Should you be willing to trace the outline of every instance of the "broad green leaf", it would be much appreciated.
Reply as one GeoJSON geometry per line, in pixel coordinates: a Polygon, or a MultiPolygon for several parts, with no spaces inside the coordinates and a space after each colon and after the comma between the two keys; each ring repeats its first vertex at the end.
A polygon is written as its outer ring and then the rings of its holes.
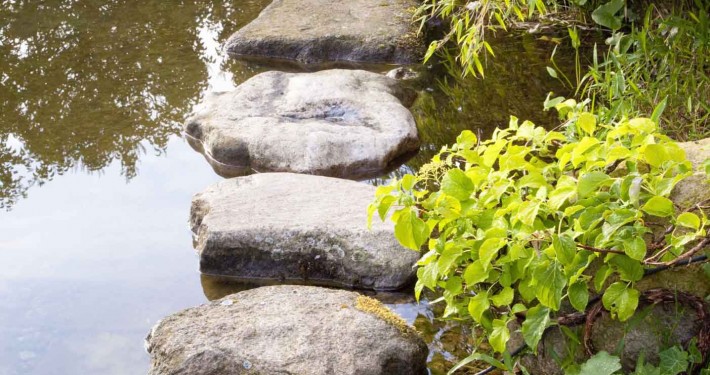
{"type": "Polygon", "coordinates": [[[463,130],[457,138],[455,143],[461,148],[465,148],[465,149],[474,147],[478,143],[478,139],[476,135],[472,131],[468,130],[463,130]]]}
{"type": "Polygon", "coordinates": [[[492,167],[495,162],[500,154],[500,152],[506,144],[506,141],[502,140],[495,143],[496,144],[489,145],[486,149],[483,154],[483,164],[487,167],[492,167]]]}
{"type": "Polygon", "coordinates": [[[644,271],[643,267],[641,262],[633,259],[626,255],[613,255],[613,258],[609,259],[608,263],[613,266],[620,275],[621,279],[627,281],[634,282],[639,280],[643,277],[644,271]]]}
{"type": "Polygon", "coordinates": [[[689,365],[689,353],[676,346],[671,347],[671,348],[664,350],[659,353],[661,374],[666,375],[676,375],[686,371],[689,365]]]}
{"type": "Polygon", "coordinates": [[[441,183],[441,191],[461,201],[469,199],[475,187],[471,179],[461,170],[457,168],[448,170],[441,183]]]}
{"type": "Polygon", "coordinates": [[[580,280],[571,285],[568,289],[568,293],[570,302],[575,309],[581,312],[585,311],[588,303],[589,297],[589,292],[588,287],[586,282],[580,280]]]}
{"type": "MultiPolygon", "coordinates": [[[[584,161],[586,161],[586,157],[584,154],[588,151],[592,149],[600,143],[599,139],[592,137],[584,137],[573,149],[571,157],[574,168],[578,166],[584,161]]],[[[560,157],[560,164],[563,165],[562,160],[560,157]]]]}
{"type": "Polygon", "coordinates": [[[486,280],[489,276],[490,269],[484,268],[480,260],[477,260],[466,267],[465,271],[463,276],[465,281],[469,287],[476,284],[486,280]]]}
{"type": "Polygon", "coordinates": [[[489,310],[490,304],[487,292],[483,291],[475,296],[469,299],[468,310],[469,313],[475,321],[480,323],[483,315],[485,311],[489,310]]]}
{"type": "Polygon", "coordinates": [[[613,356],[604,351],[600,351],[593,356],[582,365],[580,369],[579,375],[611,375],[622,368],[619,357],[613,356]]]}
{"type": "Polygon", "coordinates": [[[570,236],[566,234],[559,235],[553,235],[553,246],[557,257],[560,262],[564,265],[570,264],[574,259],[576,252],[576,244],[574,240],[570,236]]]}
{"type": "Polygon", "coordinates": [[[448,273],[449,270],[457,259],[462,253],[463,249],[455,244],[447,243],[442,253],[437,261],[438,269],[438,273],[443,275],[448,273]]]}
{"type": "Polygon", "coordinates": [[[545,330],[550,320],[550,309],[541,305],[537,305],[529,309],[526,314],[525,320],[522,325],[522,333],[526,344],[536,353],[537,346],[542,337],[545,330]]]}
{"type": "Polygon", "coordinates": [[[497,352],[504,352],[506,348],[506,345],[510,337],[510,333],[507,327],[507,321],[499,319],[495,319],[493,322],[493,329],[489,336],[489,342],[493,348],[497,352]]]}
{"type": "Polygon", "coordinates": [[[568,200],[575,196],[577,189],[573,186],[565,186],[557,188],[550,193],[548,200],[548,204],[551,209],[557,210],[568,200]]]}
{"type": "Polygon", "coordinates": [[[578,193],[581,198],[586,198],[594,193],[599,191],[600,187],[604,186],[605,184],[609,184],[613,181],[608,175],[602,172],[590,172],[584,174],[579,178],[578,185],[578,193]]]}
{"type": "Polygon", "coordinates": [[[636,289],[628,287],[626,283],[620,282],[616,282],[609,286],[603,295],[602,300],[604,307],[612,313],[612,316],[616,315],[620,321],[626,321],[633,315],[638,305],[640,293],[636,289]]]}
{"type": "Polygon", "coordinates": [[[395,197],[391,195],[386,195],[388,196],[383,196],[382,200],[381,200],[379,205],[377,208],[378,214],[381,220],[384,221],[389,210],[392,204],[396,201],[395,197]]]}
{"type": "Polygon", "coordinates": [[[401,184],[402,189],[406,191],[411,191],[413,187],[416,182],[416,180],[414,176],[409,174],[407,174],[402,177],[401,184]]]}
{"type": "Polygon", "coordinates": [[[503,238],[489,238],[483,242],[479,250],[479,258],[484,268],[488,269],[491,262],[496,256],[498,254],[498,250],[506,244],[506,240],[503,238]]]}
{"type": "Polygon", "coordinates": [[[605,264],[599,268],[595,274],[593,281],[595,289],[599,292],[601,291],[606,280],[610,276],[612,272],[611,268],[605,264]]]}
{"type": "Polygon", "coordinates": [[[645,212],[651,215],[661,217],[667,217],[673,215],[674,211],[674,207],[672,201],[667,198],[659,196],[654,196],[647,201],[642,207],[641,209],[645,212]]]}
{"type": "Polygon", "coordinates": [[[416,216],[411,209],[401,211],[395,226],[395,236],[397,239],[403,246],[413,250],[419,251],[429,235],[429,231],[425,222],[416,216]]]}
{"type": "Polygon", "coordinates": [[[438,268],[436,263],[431,263],[423,267],[417,268],[417,275],[418,281],[428,288],[433,290],[436,286],[438,279],[438,268]]]}
{"type": "Polygon", "coordinates": [[[505,287],[497,294],[490,298],[491,302],[497,307],[506,306],[511,304],[513,300],[514,296],[514,290],[509,287],[505,287]]]}
{"type": "Polygon", "coordinates": [[[625,254],[631,258],[635,260],[642,261],[646,255],[647,250],[645,240],[641,237],[634,237],[623,241],[623,246],[625,254]]]}
{"type": "Polygon", "coordinates": [[[533,226],[535,218],[536,218],[539,210],[539,202],[533,201],[524,201],[520,206],[517,214],[515,218],[524,224],[529,226],[533,226]]]}
{"type": "Polygon", "coordinates": [[[589,135],[593,135],[596,128],[596,117],[592,114],[587,112],[583,112],[585,113],[580,114],[577,121],[577,125],[585,132],[589,135]]]}
{"type": "Polygon", "coordinates": [[[676,225],[678,225],[697,230],[700,228],[701,222],[700,218],[695,214],[690,212],[686,212],[679,215],[676,219],[676,225]]]}
{"type": "Polygon", "coordinates": [[[536,282],[535,287],[535,294],[541,304],[550,308],[555,311],[559,310],[561,300],[564,288],[566,284],[566,279],[559,263],[557,262],[553,262],[548,266],[539,267],[534,274],[534,278],[536,282]]]}
{"type": "Polygon", "coordinates": [[[645,147],[644,154],[644,160],[650,165],[657,168],[661,166],[666,161],[670,160],[670,156],[663,145],[655,144],[650,144],[645,147]]]}

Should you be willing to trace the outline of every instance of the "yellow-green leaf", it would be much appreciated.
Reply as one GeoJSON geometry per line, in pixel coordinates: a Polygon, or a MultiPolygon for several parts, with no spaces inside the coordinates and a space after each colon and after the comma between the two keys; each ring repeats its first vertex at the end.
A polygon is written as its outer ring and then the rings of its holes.
{"type": "Polygon", "coordinates": [[[642,207],[643,211],[654,216],[663,217],[667,217],[673,215],[674,211],[674,207],[672,202],[670,199],[660,196],[654,196],[645,203],[642,207]]]}
{"type": "Polygon", "coordinates": [[[468,309],[469,313],[476,322],[480,322],[483,315],[485,311],[489,310],[490,304],[487,292],[484,291],[479,293],[475,296],[469,300],[468,309]]]}
{"type": "Polygon", "coordinates": [[[580,114],[577,121],[577,125],[585,132],[589,135],[593,135],[596,128],[596,117],[592,114],[587,112],[583,112],[585,113],[580,114]]]}
{"type": "Polygon", "coordinates": [[[632,316],[637,308],[640,294],[638,290],[628,287],[624,282],[617,282],[609,286],[604,293],[602,300],[604,307],[612,313],[612,315],[616,315],[620,321],[626,321],[632,316]]]}

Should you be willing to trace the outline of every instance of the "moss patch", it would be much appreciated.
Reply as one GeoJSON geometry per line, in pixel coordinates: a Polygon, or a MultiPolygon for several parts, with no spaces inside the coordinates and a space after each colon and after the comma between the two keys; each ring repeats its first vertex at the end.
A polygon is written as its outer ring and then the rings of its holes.
{"type": "Polygon", "coordinates": [[[405,334],[408,333],[414,333],[414,331],[403,318],[393,312],[377,300],[369,297],[360,295],[356,298],[355,308],[359,310],[375,316],[385,321],[396,328],[401,332],[405,334]]]}

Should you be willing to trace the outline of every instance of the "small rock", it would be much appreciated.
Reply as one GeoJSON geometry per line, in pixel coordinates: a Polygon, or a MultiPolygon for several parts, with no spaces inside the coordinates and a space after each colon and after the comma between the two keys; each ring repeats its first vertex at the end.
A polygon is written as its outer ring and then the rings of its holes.
{"type": "Polygon", "coordinates": [[[146,346],[151,358],[150,375],[288,374],[293,375],[347,374],[369,375],[426,374],[427,347],[423,341],[407,323],[378,302],[353,292],[305,286],[271,286],[245,291],[226,297],[235,300],[235,304],[225,305],[218,301],[181,311],[164,319],[153,328],[146,339],[146,346]]]}
{"type": "Polygon", "coordinates": [[[394,69],[393,69],[386,73],[386,76],[393,79],[402,80],[410,80],[414,79],[419,78],[419,73],[414,70],[415,69],[404,67],[399,67],[394,69]]]}

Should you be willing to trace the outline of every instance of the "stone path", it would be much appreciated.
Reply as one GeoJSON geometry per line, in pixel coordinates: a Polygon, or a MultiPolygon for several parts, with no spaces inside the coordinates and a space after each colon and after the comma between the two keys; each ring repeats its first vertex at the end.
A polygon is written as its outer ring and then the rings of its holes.
{"type": "MultiPolygon", "coordinates": [[[[356,179],[378,176],[419,148],[416,125],[409,109],[415,95],[399,86],[397,80],[366,71],[332,70],[306,74],[267,72],[251,78],[232,92],[209,95],[185,123],[186,137],[192,146],[203,153],[217,172],[225,176],[239,176],[255,172],[295,172],[299,173],[264,173],[229,179],[211,186],[193,198],[190,220],[200,260],[200,270],[206,274],[261,280],[297,281],[334,286],[387,290],[402,288],[413,281],[419,254],[401,247],[394,237],[392,223],[376,220],[371,231],[366,226],[366,208],[374,197],[375,187],[368,184],[317,175],[356,179]]],[[[150,375],[251,374],[425,374],[428,350],[421,337],[398,316],[378,302],[357,293],[312,286],[279,286],[259,287],[168,316],[156,325],[145,341],[151,357],[150,375]]],[[[226,46],[232,54],[294,59],[303,62],[344,61],[415,62],[421,55],[422,45],[411,23],[411,8],[418,4],[413,0],[356,0],[323,2],[319,0],[275,0],[258,18],[231,37],[226,46]]]]}

